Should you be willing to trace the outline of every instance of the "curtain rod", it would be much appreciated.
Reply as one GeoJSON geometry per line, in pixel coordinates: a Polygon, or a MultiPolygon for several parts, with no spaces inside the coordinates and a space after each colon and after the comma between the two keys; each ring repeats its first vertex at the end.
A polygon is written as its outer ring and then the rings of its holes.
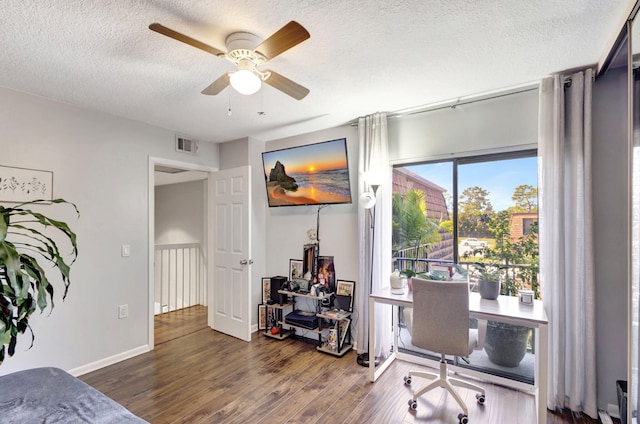
{"type": "Polygon", "coordinates": [[[402,111],[394,112],[388,115],[388,118],[394,118],[404,116],[409,116],[434,111],[451,108],[454,109],[458,106],[466,105],[484,101],[496,99],[526,92],[538,90],[538,82],[536,85],[514,91],[500,93],[486,96],[471,98],[464,100],[460,98],[448,101],[442,104],[429,106],[415,110],[402,111]]]}
{"type": "MultiPolygon", "coordinates": [[[[429,105],[425,105],[409,108],[387,113],[387,118],[395,118],[403,116],[409,116],[439,110],[470,104],[487,100],[495,99],[511,95],[518,94],[530,91],[538,90],[539,83],[537,81],[498,91],[494,91],[476,95],[460,97],[450,100],[440,102],[429,105]]],[[[351,122],[351,126],[358,126],[358,118],[351,122]]]]}

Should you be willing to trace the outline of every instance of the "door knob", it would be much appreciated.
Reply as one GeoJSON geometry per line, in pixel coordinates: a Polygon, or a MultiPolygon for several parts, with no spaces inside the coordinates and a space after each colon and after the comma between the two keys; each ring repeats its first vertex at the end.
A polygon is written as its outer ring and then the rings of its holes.
{"type": "Polygon", "coordinates": [[[240,264],[243,265],[248,265],[246,264],[250,265],[253,264],[254,261],[251,259],[248,260],[244,259],[240,261],[240,264]]]}

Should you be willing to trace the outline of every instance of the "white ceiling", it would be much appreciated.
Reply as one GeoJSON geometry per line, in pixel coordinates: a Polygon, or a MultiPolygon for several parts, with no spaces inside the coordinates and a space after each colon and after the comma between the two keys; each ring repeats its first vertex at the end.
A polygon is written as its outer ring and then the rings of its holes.
{"type": "Polygon", "coordinates": [[[148,0],[1,0],[0,5],[0,86],[30,93],[162,127],[204,141],[221,142],[249,136],[265,140],[285,137],[339,125],[375,111],[395,111],[538,81],[550,73],[597,63],[619,30],[628,10],[629,0],[491,0],[481,1],[459,0],[297,0],[148,0]],[[229,62],[147,29],[153,21],[225,51],[225,36],[236,31],[249,31],[265,39],[292,19],[298,21],[310,32],[311,38],[269,62],[267,67],[309,88],[311,93],[299,102],[267,86],[253,96],[244,97],[228,87],[219,96],[206,96],[199,93],[223,73],[233,70],[229,62]],[[233,115],[226,113],[230,102],[233,115]]]}

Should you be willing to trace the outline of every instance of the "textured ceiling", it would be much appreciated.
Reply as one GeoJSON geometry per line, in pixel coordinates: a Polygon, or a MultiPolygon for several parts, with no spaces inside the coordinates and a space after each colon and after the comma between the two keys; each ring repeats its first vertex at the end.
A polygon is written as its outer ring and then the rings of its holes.
{"type": "Polygon", "coordinates": [[[30,93],[166,128],[204,141],[221,142],[249,136],[265,140],[286,137],[342,124],[375,111],[396,111],[537,81],[550,73],[596,63],[604,53],[628,11],[629,0],[484,0],[383,0],[294,0],[166,0],[144,1],[120,0],[1,0],[0,5],[0,86],[30,93]],[[266,85],[254,96],[243,96],[228,88],[216,96],[206,96],[199,93],[222,74],[232,70],[231,63],[147,29],[154,21],[225,51],[225,36],[236,31],[249,31],[264,39],[291,20],[299,21],[311,34],[311,38],[269,62],[267,67],[311,89],[310,94],[299,102],[266,85]],[[226,113],[230,104],[232,115],[226,113]]]}

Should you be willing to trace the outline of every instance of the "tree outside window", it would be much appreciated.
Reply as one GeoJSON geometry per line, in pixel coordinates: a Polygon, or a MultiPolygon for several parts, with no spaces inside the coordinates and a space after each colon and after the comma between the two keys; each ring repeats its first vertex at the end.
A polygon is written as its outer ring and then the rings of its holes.
{"type": "Polygon", "coordinates": [[[393,238],[393,254],[396,259],[394,266],[403,269],[410,266],[417,271],[426,271],[426,262],[455,262],[495,267],[502,275],[503,283],[502,294],[516,295],[519,288],[531,288],[539,298],[538,266],[537,211],[537,159],[534,151],[507,156],[497,156],[457,159],[449,161],[400,167],[394,169],[393,238]],[[457,187],[452,183],[457,174],[457,187]],[[453,198],[459,199],[454,207],[453,198]],[[410,262],[406,258],[417,259],[410,262]]]}

